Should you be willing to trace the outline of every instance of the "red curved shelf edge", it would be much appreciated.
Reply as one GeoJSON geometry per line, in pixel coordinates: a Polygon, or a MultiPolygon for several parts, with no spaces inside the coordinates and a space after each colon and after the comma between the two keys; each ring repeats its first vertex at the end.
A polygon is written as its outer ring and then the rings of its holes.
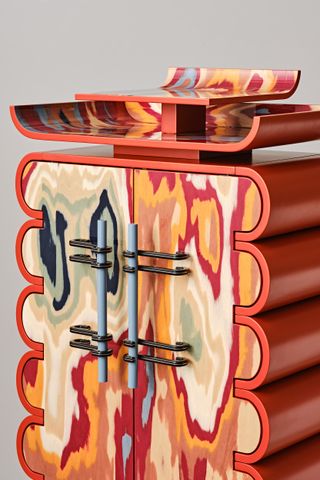
{"type": "Polygon", "coordinates": [[[235,153],[243,151],[272,146],[316,140],[320,138],[320,110],[304,112],[286,113],[268,115],[254,116],[251,127],[248,131],[248,135],[239,142],[229,143],[205,143],[189,141],[151,140],[146,139],[112,138],[101,136],[78,134],[67,134],[39,132],[27,129],[19,120],[17,115],[15,106],[10,106],[10,112],[14,125],[21,134],[32,139],[97,144],[104,144],[117,146],[140,147],[159,149],[166,149],[202,151],[207,151],[225,153],[235,153]]]}

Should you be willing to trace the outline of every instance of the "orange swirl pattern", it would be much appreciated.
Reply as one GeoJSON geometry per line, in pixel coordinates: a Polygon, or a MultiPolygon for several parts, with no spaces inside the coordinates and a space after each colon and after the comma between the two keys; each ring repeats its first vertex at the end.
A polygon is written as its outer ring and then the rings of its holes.
{"type": "Polygon", "coordinates": [[[254,93],[290,93],[296,85],[299,79],[299,72],[288,70],[262,70],[252,69],[200,68],[172,67],[168,69],[167,78],[162,87],[166,89],[212,89],[222,93],[227,92],[240,93],[245,96],[254,93]]]}

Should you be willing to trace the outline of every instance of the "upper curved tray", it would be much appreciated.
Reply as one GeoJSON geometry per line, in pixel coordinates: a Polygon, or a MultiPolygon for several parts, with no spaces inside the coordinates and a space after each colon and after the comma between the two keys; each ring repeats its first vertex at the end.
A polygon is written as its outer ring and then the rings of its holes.
{"type": "Polygon", "coordinates": [[[107,102],[99,101],[10,107],[14,124],[21,133],[30,138],[46,140],[80,142],[99,144],[108,144],[120,146],[160,148],[220,152],[236,152],[257,148],[316,140],[320,138],[320,105],[255,104],[251,103],[232,104],[206,108],[206,131],[202,134],[174,134],[161,132],[161,104],[142,104],[135,102],[107,102]]]}
{"type": "Polygon", "coordinates": [[[150,90],[94,93],[79,93],[74,97],[78,100],[95,101],[128,101],[166,103],[176,104],[209,105],[242,101],[253,101],[283,99],[290,97],[297,88],[300,78],[300,70],[271,70],[200,68],[172,67],[168,70],[166,82],[159,88],[150,90]]]}

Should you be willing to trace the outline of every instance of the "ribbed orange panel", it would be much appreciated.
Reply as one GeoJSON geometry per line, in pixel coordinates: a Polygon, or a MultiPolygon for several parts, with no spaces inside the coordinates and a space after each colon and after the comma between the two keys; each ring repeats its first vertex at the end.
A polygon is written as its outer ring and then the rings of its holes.
{"type": "Polygon", "coordinates": [[[267,155],[265,161],[251,167],[237,166],[238,173],[254,177],[260,189],[263,207],[260,223],[255,230],[248,235],[243,232],[236,233],[236,248],[251,253],[259,264],[262,278],[260,295],[252,305],[247,307],[236,306],[236,323],[252,327],[259,340],[262,357],[259,371],[252,379],[236,379],[236,395],[253,403],[259,412],[262,428],[261,440],[258,448],[250,454],[235,453],[235,468],[256,480],[312,480],[320,476],[319,448],[320,418],[320,324],[319,319],[320,299],[320,216],[320,158],[314,158],[268,164],[267,155]]]}

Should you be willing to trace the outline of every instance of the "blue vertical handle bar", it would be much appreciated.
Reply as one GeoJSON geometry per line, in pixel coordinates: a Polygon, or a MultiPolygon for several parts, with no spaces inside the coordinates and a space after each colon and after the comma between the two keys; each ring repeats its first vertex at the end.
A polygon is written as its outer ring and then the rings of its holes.
{"type": "Polygon", "coordinates": [[[138,224],[128,224],[128,250],[134,254],[134,256],[128,258],[128,266],[134,268],[133,272],[128,274],[128,339],[134,343],[134,347],[129,347],[128,354],[136,360],[128,365],[128,388],[137,388],[138,366],[138,224]]]}
{"type": "MultiPolygon", "coordinates": [[[[103,268],[97,268],[96,272],[97,288],[97,314],[98,318],[97,325],[97,332],[99,336],[103,336],[107,335],[107,269],[103,268]]],[[[97,225],[97,248],[106,248],[107,244],[107,222],[104,220],[98,220],[97,225]]],[[[98,357],[98,379],[99,383],[108,382],[108,357],[98,357]]],[[[97,264],[107,262],[106,253],[97,253],[97,264]]],[[[107,342],[102,342],[98,342],[98,349],[102,351],[107,351],[107,342]]]]}

